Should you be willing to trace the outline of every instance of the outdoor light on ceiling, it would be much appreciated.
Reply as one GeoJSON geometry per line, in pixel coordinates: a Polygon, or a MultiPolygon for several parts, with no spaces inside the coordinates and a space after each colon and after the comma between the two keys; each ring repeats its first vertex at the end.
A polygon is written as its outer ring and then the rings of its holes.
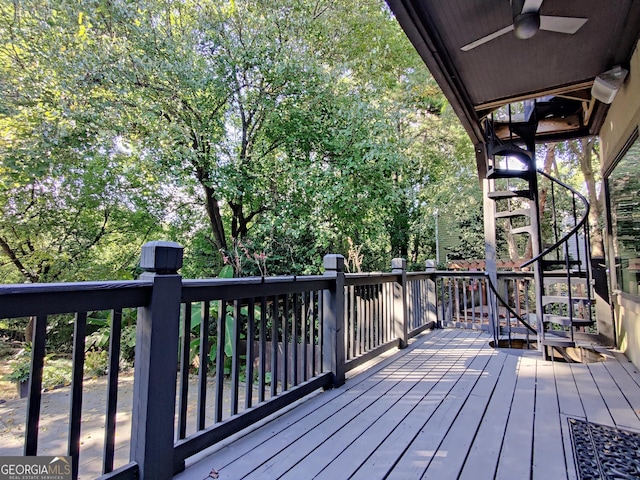
{"type": "Polygon", "coordinates": [[[617,93],[617,92],[625,80],[628,71],[620,66],[617,66],[612,69],[605,72],[597,76],[594,81],[591,91],[591,95],[598,100],[606,104],[611,104],[617,93]]]}
{"type": "Polygon", "coordinates": [[[522,13],[516,16],[513,23],[515,36],[520,39],[528,39],[534,36],[540,30],[540,15],[536,12],[530,12],[528,13],[522,13]]]}

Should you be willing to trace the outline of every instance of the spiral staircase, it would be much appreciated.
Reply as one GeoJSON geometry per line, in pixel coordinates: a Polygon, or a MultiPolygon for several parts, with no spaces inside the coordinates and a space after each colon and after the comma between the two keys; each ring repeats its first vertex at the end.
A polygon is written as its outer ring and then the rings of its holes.
{"type": "MultiPolygon", "coordinates": [[[[537,334],[537,346],[547,358],[558,357],[571,361],[568,351],[574,348],[581,335],[588,333],[594,324],[594,303],[592,290],[588,222],[589,204],[585,197],[561,181],[536,168],[535,137],[539,119],[560,113],[565,106],[561,99],[553,97],[547,100],[524,102],[524,111],[513,115],[510,107],[506,121],[497,121],[492,117],[486,120],[485,129],[488,163],[487,175],[488,183],[487,195],[492,201],[496,239],[501,233],[511,237],[510,246],[517,249],[518,258],[530,258],[520,265],[520,270],[533,272],[536,288],[535,313],[526,313],[527,318],[519,317],[524,331],[537,334]]],[[[498,318],[494,327],[497,336],[505,334],[498,318]]],[[[509,328],[508,336],[515,330],[509,328]]]]}

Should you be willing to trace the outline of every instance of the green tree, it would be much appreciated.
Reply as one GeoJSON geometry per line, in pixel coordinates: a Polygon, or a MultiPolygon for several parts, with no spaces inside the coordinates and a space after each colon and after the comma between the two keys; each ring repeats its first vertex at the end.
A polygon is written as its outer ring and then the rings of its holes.
{"type": "Polygon", "coordinates": [[[105,91],[93,81],[84,66],[91,57],[85,50],[86,25],[84,15],[75,8],[59,9],[46,2],[2,4],[0,15],[1,96],[3,100],[0,115],[0,246],[3,254],[0,275],[4,282],[31,282],[131,277],[141,242],[155,231],[162,209],[151,183],[140,181],[150,175],[149,164],[131,154],[118,132],[103,121],[104,107],[110,103],[113,93],[105,91]]]}

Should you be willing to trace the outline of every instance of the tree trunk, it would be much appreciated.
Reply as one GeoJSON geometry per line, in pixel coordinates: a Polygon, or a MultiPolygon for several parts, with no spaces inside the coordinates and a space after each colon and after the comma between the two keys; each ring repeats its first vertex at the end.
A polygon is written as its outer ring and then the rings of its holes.
{"type": "MultiPolygon", "coordinates": [[[[550,174],[555,165],[556,160],[555,157],[556,143],[548,144],[543,167],[543,173],[550,174]]],[[[539,189],[538,203],[539,207],[539,222],[541,222],[545,211],[548,193],[548,187],[543,187],[539,189]]],[[[524,259],[529,259],[533,258],[533,251],[532,238],[530,237],[527,243],[524,259]]]]}
{"type": "Polygon", "coordinates": [[[205,204],[211,227],[216,248],[223,253],[229,249],[227,243],[219,205],[213,189],[201,181],[205,196],[205,204]]]}
{"type": "Polygon", "coordinates": [[[577,154],[581,170],[587,187],[588,199],[590,204],[589,221],[590,226],[591,252],[591,257],[604,257],[604,246],[602,232],[599,226],[599,222],[602,217],[603,211],[602,199],[598,195],[596,185],[596,181],[592,163],[595,141],[595,137],[583,138],[580,140],[581,150],[577,154]]]}

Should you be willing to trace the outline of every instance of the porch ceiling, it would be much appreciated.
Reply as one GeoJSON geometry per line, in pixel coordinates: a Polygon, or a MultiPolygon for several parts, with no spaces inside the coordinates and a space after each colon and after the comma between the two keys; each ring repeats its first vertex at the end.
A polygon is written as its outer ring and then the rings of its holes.
{"type": "Polygon", "coordinates": [[[576,100],[580,108],[578,115],[570,119],[566,115],[550,118],[537,131],[538,140],[565,139],[598,134],[608,106],[591,98],[590,89],[595,77],[616,65],[628,65],[640,33],[640,2],[636,0],[584,0],[578,1],[544,0],[540,9],[540,15],[588,18],[587,22],[573,35],[540,30],[531,39],[519,40],[512,31],[468,51],[462,51],[461,47],[513,23],[509,0],[387,0],[397,19],[441,87],[475,144],[482,143],[481,120],[493,110],[507,103],[550,95],[566,97],[576,100]]]}

